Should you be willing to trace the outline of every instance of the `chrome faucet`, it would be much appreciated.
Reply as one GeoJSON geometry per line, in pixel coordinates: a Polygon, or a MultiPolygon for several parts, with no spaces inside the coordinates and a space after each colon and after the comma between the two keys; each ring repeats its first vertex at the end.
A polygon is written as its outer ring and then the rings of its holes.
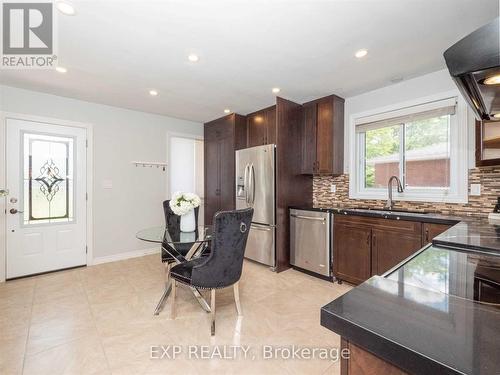
{"type": "Polygon", "coordinates": [[[394,203],[392,197],[392,193],[393,189],[392,188],[393,184],[393,180],[395,179],[397,183],[397,189],[398,193],[403,193],[403,188],[400,179],[396,176],[392,175],[389,179],[388,184],[388,199],[384,207],[384,209],[392,210],[394,203]]]}

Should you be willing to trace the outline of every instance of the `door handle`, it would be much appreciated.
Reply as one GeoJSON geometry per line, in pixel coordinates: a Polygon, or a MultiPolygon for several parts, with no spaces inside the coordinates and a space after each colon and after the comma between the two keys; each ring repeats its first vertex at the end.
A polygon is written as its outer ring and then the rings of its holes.
{"type": "Polygon", "coordinates": [[[23,213],[23,211],[18,211],[17,209],[13,208],[12,208],[8,211],[12,214],[23,213]]]}
{"type": "Polygon", "coordinates": [[[244,176],[244,182],[245,200],[245,201],[248,206],[249,201],[248,188],[248,179],[249,165],[248,163],[245,167],[244,176]]]}
{"type": "Polygon", "coordinates": [[[251,197],[251,203],[254,204],[255,202],[255,175],[253,162],[250,167],[250,173],[249,178],[251,181],[252,190],[251,188],[252,193],[251,197]]]}
{"type": "Polygon", "coordinates": [[[326,220],[325,218],[317,217],[305,216],[301,215],[291,214],[292,217],[300,219],[308,220],[312,220],[325,222],[326,220]]]}
{"type": "Polygon", "coordinates": [[[8,195],[9,194],[9,190],[7,189],[0,189],[0,197],[4,197],[8,195]]]}

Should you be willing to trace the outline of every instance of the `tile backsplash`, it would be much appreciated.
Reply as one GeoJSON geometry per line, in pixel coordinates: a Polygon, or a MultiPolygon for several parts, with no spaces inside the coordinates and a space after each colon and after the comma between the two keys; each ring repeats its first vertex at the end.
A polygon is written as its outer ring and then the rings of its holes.
{"type": "MultiPolygon", "coordinates": [[[[469,200],[467,204],[459,204],[427,202],[395,201],[394,209],[400,209],[433,212],[449,215],[466,216],[479,216],[486,217],[493,209],[497,201],[497,197],[500,196],[500,167],[483,167],[469,170],[469,184],[481,184],[481,196],[473,196],[469,195],[469,200]]],[[[328,176],[315,176],[313,179],[313,204],[317,207],[360,207],[383,208],[386,200],[362,200],[349,198],[349,174],[344,174],[336,177],[328,176]],[[332,184],[336,185],[336,193],[329,192],[332,184]]]]}

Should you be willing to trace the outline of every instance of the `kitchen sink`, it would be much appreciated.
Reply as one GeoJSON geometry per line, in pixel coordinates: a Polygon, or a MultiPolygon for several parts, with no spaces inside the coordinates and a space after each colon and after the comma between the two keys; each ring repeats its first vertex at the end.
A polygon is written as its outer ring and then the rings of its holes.
{"type": "Polygon", "coordinates": [[[400,214],[412,214],[412,215],[416,214],[420,214],[424,215],[429,213],[426,212],[416,211],[398,210],[396,209],[391,210],[387,210],[383,209],[384,210],[378,210],[380,211],[389,213],[400,214]]]}
{"type": "Polygon", "coordinates": [[[399,215],[414,215],[416,214],[421,215],[425,215],[429,213],[427,212],[416,211],[404,210],[396,209],[390,210],[384,209],[364,208],[356,208],[352,210],[376,212],[378,213],[392,215],[390,214],[399,215]]]}

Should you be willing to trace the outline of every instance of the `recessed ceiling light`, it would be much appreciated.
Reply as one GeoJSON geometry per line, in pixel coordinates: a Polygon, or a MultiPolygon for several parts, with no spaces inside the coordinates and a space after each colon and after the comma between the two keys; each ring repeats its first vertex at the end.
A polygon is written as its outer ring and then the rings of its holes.
{"type": "Polygon", "coordinates": [[[355,57],[357,58],[361,58],[365,57],[368,53],[369,52],[365,49],[361,49],[359,50],[355,53],[355,57]]]}
{"type": "Polygon", "coordinates": [[[158,91],[154,90],[150,90],[149,93],[151,96],[158,96],[158,91]]]}
{"type": "Polygon", "coordinates": [[[67,73],[67,69],[61,66],[57,66],[56,69],[57,72],[62,73],[67,73]]]}
{"type": "Polygon", "coordinates": [[[224,113],[229,114],[231,112],[230,109],[224,109],[224,113]]]}
{"type": "Polygon", "coordinates": [[[188,56],[188,60],[191,62],[198,62],[199,60],[199,56],[195,54],[189,54],[188,56]]]}
{"type": "Polygon", "coordinates": [[[280,88],[274,87],[276,88],[272,88],[272,92],[276,94],[280,92],[280,88]]]}
{"type": "Polygon", "coordinates": [[[74,7],[70,3],[63,1],[58,1],[56,4],[57,9],[63,14],[71,16],[76,14],[76,11],[74,7]]]}
{"type": "Polygon", "coordinates": [[[500,74],[496,74],[496,75],[491,76],[487,78],[484,80],[484,84],[489,85],[495,85],[500,84],[500,74]]]}

